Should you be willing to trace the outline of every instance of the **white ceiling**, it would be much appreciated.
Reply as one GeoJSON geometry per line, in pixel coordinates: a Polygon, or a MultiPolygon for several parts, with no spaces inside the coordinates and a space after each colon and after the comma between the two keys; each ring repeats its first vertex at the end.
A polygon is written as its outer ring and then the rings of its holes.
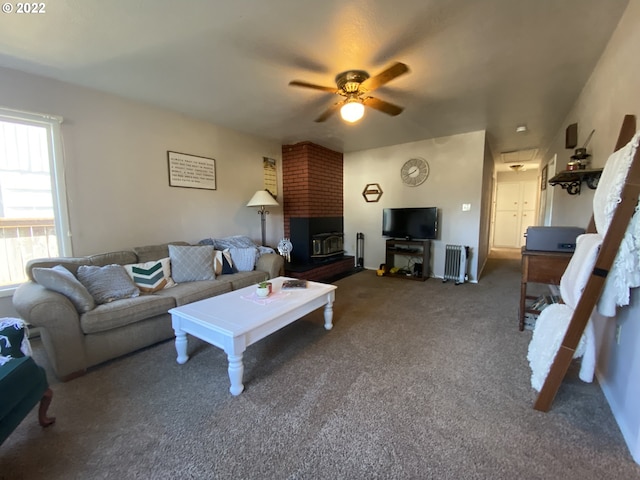
{"type": "Polygon", "coordinates": [[[204,119],[222,126],[289,144],[308,140],[339,151],[348,152],[485,129],[497,164],[502,164],[500,152],[534,148],[543,153],[580,92],[624,10],[628,0],[232,0],[57,0],[45,2],[46,14],[0,14],[0,65],[102,90],[204,119]],[[360,123],[348,126],[336,115],[323,124],[312,120],[341,97],[326,92],[289,87],[288,81],[295,79],[333,87],[336,73],[357,68],[375,75],[396,60],[408,64],[411,72],[378,89],[374,96],[406,107],[403,113],[394,118],[369,108],[360,123]],[[529,132],[517,135],[515,128],[526,123],[529,132]]]}

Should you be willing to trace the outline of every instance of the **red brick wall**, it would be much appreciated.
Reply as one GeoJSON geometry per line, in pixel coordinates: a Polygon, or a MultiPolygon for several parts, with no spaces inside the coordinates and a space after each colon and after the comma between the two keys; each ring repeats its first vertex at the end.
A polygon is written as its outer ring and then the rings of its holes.
{"type": "Polygon", "coordinates": [[[294,145],[283,145],[282,150],[283,194],[283,205],[285,237],[290,237],[289,218],[294,217],[343,217],[343,154],[310,142],[302,142],[294,145]]]}

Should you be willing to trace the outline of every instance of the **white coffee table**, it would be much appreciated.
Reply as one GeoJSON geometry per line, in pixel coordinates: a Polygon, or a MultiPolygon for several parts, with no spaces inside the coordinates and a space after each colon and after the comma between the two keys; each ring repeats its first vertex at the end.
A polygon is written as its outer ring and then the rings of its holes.
{"type": "Polygon", "coordinates": [[[273,285],[273,293],[265,299],[259,299],[255,294],[255,285],[169,310],[172,317],[172,324],[176,337],[175,343],[178,363],[183,364],[189,359],[187,352],[187,333],[224,350],[229,360],[228,372],[231,384],[230,391],[233,395],[239,395],[243,390],[243,353],[248,346],[317,309],[324,306],[324,325],[326,330],[331,330],[336,286],[308,281],[307,288],[282,291],[281,286],[286,277],[280,277],[270,280],[273,285]]]}

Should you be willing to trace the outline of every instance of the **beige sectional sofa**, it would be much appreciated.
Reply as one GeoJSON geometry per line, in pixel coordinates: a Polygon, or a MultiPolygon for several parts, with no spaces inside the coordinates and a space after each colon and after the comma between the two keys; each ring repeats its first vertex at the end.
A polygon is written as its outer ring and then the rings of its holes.
{"type": "Polygon", "coordinates": [[[169,245],[190,246],[185,242],[172,242],[167,244],[134,248],[130,251],[111,252],[83,257],[67,257],[32,260],[27,267],[27,273],[30,279],[16,290],[13,299],[14,306],[22,318],[34,327],[39,327],[43,345],[55,373],[62,380],[68,380],[83,373],[87,368],[170,338],[174,335],[168,309],[255,284],[281,274],[284,266],[284,259],[276,253],[257,253],[254,270],[219,274],[212,280],[183,281],[170,288],[163,288],[157,291],[95,304],[92,298],[77,297],[76,292],[69,293],[60,281],[46,288],[34,279],[62,266],[76,277],[81,266],[133,265],[156,261],[170,256],[169,245]]]}

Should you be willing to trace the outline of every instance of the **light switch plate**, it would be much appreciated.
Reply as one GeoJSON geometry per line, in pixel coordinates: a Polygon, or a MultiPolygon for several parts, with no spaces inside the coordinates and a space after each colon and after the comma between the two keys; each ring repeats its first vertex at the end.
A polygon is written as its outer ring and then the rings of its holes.
{"type": "Polygon", "coordinates": [[[462,211],[470,211],[471,209],[471,204],[469,203],[463,203],[462,206],[462,211]]]}

